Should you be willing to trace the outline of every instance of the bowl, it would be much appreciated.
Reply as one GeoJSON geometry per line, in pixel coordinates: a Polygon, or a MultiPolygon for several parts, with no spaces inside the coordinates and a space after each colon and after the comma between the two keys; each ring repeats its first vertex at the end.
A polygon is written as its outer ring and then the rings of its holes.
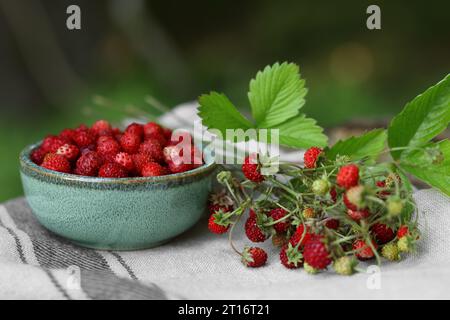
{"type": "Polygon", "coordinates": [[[205,211],[208,197],[212,183],[212,177],[216,167],[213,159],[205,159],[205,164],[193,170],[181,173],[155,177],[109,178],[88,177],[57,172],[40,167],[31,161],[29,155],[40,143],[26,147],[20,154],[20,171],[24,192],[29,205],[40,223],[49,230],[81,246],[103,250],[132,250],[150,248],[166,242],[190,228],[196,223],[205,211]]]}

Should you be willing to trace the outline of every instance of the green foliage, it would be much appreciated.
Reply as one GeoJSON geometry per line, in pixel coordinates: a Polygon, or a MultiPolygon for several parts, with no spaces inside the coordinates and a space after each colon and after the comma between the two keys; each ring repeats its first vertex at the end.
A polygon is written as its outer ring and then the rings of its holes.
{"type": "Polygon", "coordinates": [[[300,76],[298,65],[286,62],[281,64],[277,63],[257,73],[256,77],[250,81],[250,89],[248,95],[254,120],[254,124],[241,115],[225,95],[214,92],[200,96],[199,101],[199,115],[202,119],[204,124],[210,129],[218,129],[225,137],[226,129],[279,129],[280,143],[288,147],[305,148],[312,146],[326,146],[327,138],[323,133],[323,129],[317,125],[315,120],[308,118],[303,114],[299,114],[299,110],[304,104],[307,90],[304,86],[305,82],[300,76]]]}

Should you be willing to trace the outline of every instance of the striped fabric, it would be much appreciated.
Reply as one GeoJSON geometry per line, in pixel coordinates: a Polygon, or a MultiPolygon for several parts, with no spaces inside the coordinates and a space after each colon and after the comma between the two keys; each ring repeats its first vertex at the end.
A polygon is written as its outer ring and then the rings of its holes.
{"type": "MultiPolygon", "coordinates": [[[[311,277],[302,270],[287,270],[278,261],[278,250],[271,245],[270,241],[257,245],[262,247],[270,254],[267,266],[257,269],[246,268],[241,264],[238,256],[229,248],[226,237],[209,234],[206,227],[206,217],[197,226],[165,245],[147,250],[121,252],[92,250],[78,247],[44,229],[37,221],[23,197],[0,204],[0,299],[314,299],[376,299],[381,298],[450,299],[450,251],[448,247],[450,240],[450,199],[437,191],[421,190],[414,194],[420,214],[420,228],[423,234],[416,254],[408,255],[399,263],[385,263],[376,277],[370,263],[361,263],[360,268],[368,271],[349,277],[337,276],[331,270],[311,277]]],[[[250,244],[242,235],[242,224],[235,229],[237,248],[250,244]]]]}

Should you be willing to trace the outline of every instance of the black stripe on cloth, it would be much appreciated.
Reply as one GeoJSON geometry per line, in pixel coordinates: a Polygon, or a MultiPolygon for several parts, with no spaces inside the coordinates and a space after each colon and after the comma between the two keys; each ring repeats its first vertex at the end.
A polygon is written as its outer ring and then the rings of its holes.
{"type": "MultiPolygon", "coordinates": [[[[86,295],[92,299],[167,299],[166,295],[157,285],[149,283],[144,284],[137,282],[139,281],[120,278],[114,274],[109,265],[102,255],[94,250],[78,247],[61,237],[52,233],[40,225],[24,198],[20,198],[4,203],[4,206],[19,229],[23,230],[30,238],[33,245],[34,251],[40,265],[46,268],[50,268],[66,269],[71,266],[78,266],[81,270],[81,286],[86,295]]],[[[121,256],[122,264],[129,274],[132,279],[137,279],[134,273],[121,256]]]]}
{"type": "Polygon", "coordinates": [[[68,300],[72,300],[70,296],[69,295],[60,284],[53,274],[51,270],[44,268],[43,269],[43,270],[49,278],[52,283],[64,297],[68,300]]]}
{"type": "Polygon", "coordinates": [[[8,232],[14,239],[16,245],[16,249],[22,262],[22,263],[27,264],[27,262],[24,254],[22,245],[18,236],[17,235],[11,228],[5,227],[8,232]]]}
{"type": "Polygon", "coordinates": [[[130,276],[133,280],[138,280],[138,279],[134,273],[131,268],[118,253],[112,251],[110,252],[118,261],[126,270],[130,276]]]}

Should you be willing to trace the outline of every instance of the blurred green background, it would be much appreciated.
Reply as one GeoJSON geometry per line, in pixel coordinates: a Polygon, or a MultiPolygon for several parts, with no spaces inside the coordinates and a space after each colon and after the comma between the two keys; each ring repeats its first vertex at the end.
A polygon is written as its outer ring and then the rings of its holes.
{"type": "Polygon", "coordinates": [[[352,120],[384,121],[401,109],[407,101],[444,77],[450,69],[450,1],[377,1],[382,13],[382,30],[371,31],[366,28],[366,7],[375,2],[359,1],[232,1],[228,0],[202,1],[167,1],[115,0],[106,1],[24,0],[0,0],[0,201],[22,194],[18,171],[18,154],[24,146],[41,138],[46,134],[57,132],[65,127],[73,127],[82,122],[90,123],[101,117],[115,122],[125,115],[125,111],[136,108],[158,115],[145,101],[149,94],[169,107],[196,99],[199,94],[213,89],[225,92],[242,108],[247,108],[246,93],[249,79],[265,65],[286,60],[298,63],[309,88],[305,112],[327,128],[342,125],[352,120]],[[66,27],[66,7],[75,3],[81,7],[82,30],[69,32],[66,27]],[[112,106],[100,107],[92,101],[97,94],[112,102],[112,106]]]}

